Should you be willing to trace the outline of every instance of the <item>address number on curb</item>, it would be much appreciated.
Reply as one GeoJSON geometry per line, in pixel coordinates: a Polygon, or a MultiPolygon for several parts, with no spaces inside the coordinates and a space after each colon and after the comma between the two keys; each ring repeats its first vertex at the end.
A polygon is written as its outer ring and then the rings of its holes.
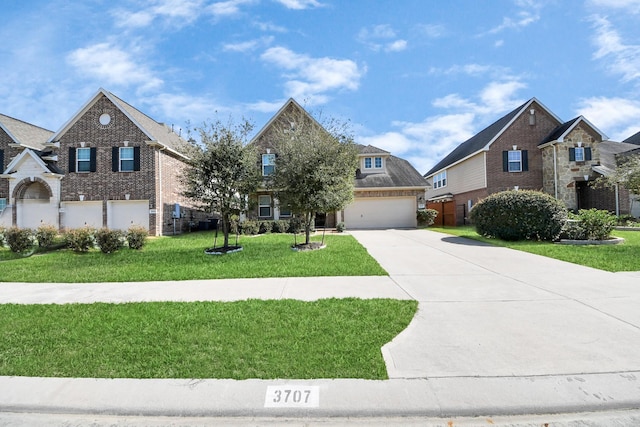
{"type": "Polygon", "coordinates": [[[312,408],[319,407],[319,387],[317,386],[277,385],[279,386],[268,386],[267,388],[264,407],[281,408],[312,408]]]}

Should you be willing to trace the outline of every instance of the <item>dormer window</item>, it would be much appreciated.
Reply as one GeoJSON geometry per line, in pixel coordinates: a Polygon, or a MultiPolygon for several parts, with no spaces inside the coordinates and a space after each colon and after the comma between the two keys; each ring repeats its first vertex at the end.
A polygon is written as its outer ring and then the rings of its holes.
{"type": "Polygon", "coordinates": [[[384,166],[383,165],[382,157],[365,157],[364,160],[364,168],[367,169],[380,169],[384,166]]]}

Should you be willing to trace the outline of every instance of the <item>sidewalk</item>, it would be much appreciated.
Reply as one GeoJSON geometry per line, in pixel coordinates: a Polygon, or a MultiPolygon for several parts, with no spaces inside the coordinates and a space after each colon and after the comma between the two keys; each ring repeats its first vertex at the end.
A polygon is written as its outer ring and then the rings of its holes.
{"type": "Polygon", "coordinates": [[[640,408],[640,274],[610,273],[422,230],[353,231],[352,233],[391,275],[387,277],[345,277],[229,280],[170,282],[87,284],[22,284],[0,283],[0,303],[38,303],[220,300],[225,301],[249,298],[293,298],[307,300],[330,297],[395,298],[419,300],[419,312],[407,329],[382,348],[390,379],[385,381],[349,380],[187,380],[79,379],[0,377],[0,412],[88,413],[125,415],[303,417],[425,416],[435,417],[586,412],[640,408]],[[280,397],[288,390],[292,398],[285,403],[280,397]]]}

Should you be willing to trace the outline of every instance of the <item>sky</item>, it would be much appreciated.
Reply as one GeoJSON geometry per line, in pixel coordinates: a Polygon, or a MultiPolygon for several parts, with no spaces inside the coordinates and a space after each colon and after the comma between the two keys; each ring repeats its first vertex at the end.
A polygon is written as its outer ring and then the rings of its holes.
{"type": "Polygon", "coordinates": [[[422,175],[455,147],[533,96],[566,122],[582,114],[612,140],[621,141],[640,130],[640,0],[114,0],[4,0],[0,36],[0,113],[55,131],[59,130],[102,87],[160,122],[174,125],[174,129],[186,129],[220,117],[251,121],[258,132],[291,96],[313,114],[348,122],[357,143],[377,146],[409,161],[422,175]]]}

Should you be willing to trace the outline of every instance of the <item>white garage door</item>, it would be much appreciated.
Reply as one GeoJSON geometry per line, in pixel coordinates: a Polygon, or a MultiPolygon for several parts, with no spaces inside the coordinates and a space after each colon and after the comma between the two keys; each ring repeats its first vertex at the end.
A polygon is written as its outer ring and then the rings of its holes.
{"type": "Polygon", "coordinates": [[[398,197],[396,198],[356,198],[353,203],[346,207],[344,213],[344,221],[347,229],[370,228],[412,228],[417,226],[416,213],[416,197],[398,197]]]}
{"type": "Polygon", "coordinates": [[[107,201],[107,225],[109,229],[127,230],[133,225],[139,225],[148,228],[149,226],[149,200],[133,200],[129,201],[107,201]]]}
{"type": "Polygon", "coordinates": [[[58,225],[58,207],[54,204],[50,203],[49,199],[26,199],[17,201],[17,226],[21,228],[29,228],[36,229],[42,225],[51,225],[57,227],[58,225]]]}
{"type": "Polygon", "coordinates": [[[68,229],[72,229],[81,228],[86,226],[98,229],[103,227],[103,220],[102,201],[74,201],[72,202],[61,202],[62,213],[61,217],[62,227],[68,229]]]}

